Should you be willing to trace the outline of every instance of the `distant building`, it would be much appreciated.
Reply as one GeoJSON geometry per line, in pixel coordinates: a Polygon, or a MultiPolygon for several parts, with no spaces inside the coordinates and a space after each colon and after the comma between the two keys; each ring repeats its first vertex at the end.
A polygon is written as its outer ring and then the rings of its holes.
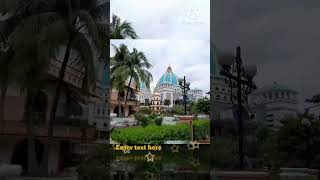
{"type": "Polygon", "coordinates": [[[149,103],[145,101],[148,100],[150,102],[152,97],[152,93],[150,89],[151,88],[147,88],[145,83],[144,82],[140,82],[140,87],[137,98],[138,98],[138,100],[141,104],[146,105],[148,105],[145,103],[149,103]]]}
{"type": "Polygon", "coordinates": [[[189,91],[188,94],[188,100],[192,101],[196,101],[200,99],[204,98],[203,90],[199,89],[193,89],[189,91]]]}
{"type": "Polygon", "coordinates": [[[160,93],[156,93],[158,92],[154,93],[151,101],[151,105],[149,107],[155,112],[159,112],[163,111],[163,106],[161,101],[161,97],[160,93]]]}
{"type": "Polygon", "coordinates": [[[138,100],[139,87],[137,86],[135,82],[131,82],[128,94],[128,99],[126,100],[126,95],[128,90],[129,82],[127,80],[125,84],[126,86],[125,90],[119,92],[118,90],[113,88],[111,92],[111,112],[115,114],[119,115],[120,113],[126,117],[131,116],[136,112],[139,110],[140,104],[138,100]],[[125,100],[126,102],[127,100],[127,104],[125,107],[125,100]]]}
{"type": "Polygon", "coordinates": [[[170,106],[168,107],[173,107],[175,101],[181,97],[182,95],[182,91],[179,85],[178,79],[179,79],[177,75],[175,74],[170,66],[169,65],[166,71],[160,78],[157,83],[156,88],[155,86],[154,92],[158,92],[160,94],[160,98],[163,103],[166,99],[170,100],[170,106]]]}
{"type": "Polygon", "coordinates": [[[250,110],[252,118],[265,125],[272,128],[276,128],[281,125],[280,120],[288,116],[296,117],[298,112],[297,102],[298,104],[297,96],[299,93],[289,88],[274,82],[274,84],[267,86],[263,87],[255,92],[250,98],[250,110]]]}

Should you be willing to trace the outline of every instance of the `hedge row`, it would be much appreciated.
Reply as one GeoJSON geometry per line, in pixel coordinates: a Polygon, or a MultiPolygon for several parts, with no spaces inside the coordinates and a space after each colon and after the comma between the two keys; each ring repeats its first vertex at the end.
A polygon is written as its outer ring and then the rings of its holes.
{"type": "Polygon", "coordinates": [[[166,125],[160,126],[154,125],[150,125],[144,128],[142,127],[135,127],[119,129],[115,130],[111,135],[112,140],[113,140],[120,143],[131,144],[148,144],[146,143],[155,144],[162,144],[166,141],[171,140],[177,140],[186,141],[191,139],[190,128],[187,124],[179,124],[175,125],[166,125]]]}
{"type": "Polygon", "coordinates": [[[207,118],[206,120],[194,120],[193,123],[194,139],[197,140],[204,140],[209,138],[210,134],[210,122],[207,118]]]}

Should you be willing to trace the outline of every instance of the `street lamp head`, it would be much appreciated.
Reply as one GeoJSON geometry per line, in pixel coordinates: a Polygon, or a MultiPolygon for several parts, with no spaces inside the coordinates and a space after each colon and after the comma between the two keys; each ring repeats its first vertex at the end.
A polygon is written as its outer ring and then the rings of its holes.
{"type": "Polygon", "coordinates": [[[254,65],[246,65],[248,66],[244,66],[245,76],[249,79],[253,79],[253,78],[257,73],[257,67],[254,65]]]}
{"type": "Polygon", "coordinates": [[[221,66],[226,70],[228,70],[230,67],[234,62],[234,58],[233,54],[229,53],[225,53],[223,54],[218,57],[218,61],[221,66]]]}
{"type": "Polygon", "coordinates": [[[179,84],[182,84],[184,80],[183,78],[179,78],[178,80],[179,84]]]}

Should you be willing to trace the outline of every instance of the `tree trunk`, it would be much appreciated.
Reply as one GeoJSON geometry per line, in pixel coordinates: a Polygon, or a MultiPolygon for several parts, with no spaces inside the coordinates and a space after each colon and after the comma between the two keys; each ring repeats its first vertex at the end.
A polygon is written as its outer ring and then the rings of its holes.
{"type": "Polygon", "coordinates": [[[49,122],[48,131],[47,145],[45,149],[46,158],[45,167],[47,173],[50,174],[49,169],[49,157],[50,153],[49,153],[52,146],[53,136],[53,124],[55,120],[57,111],[58,103],[60,97],[60,93],[61,87],[62,86],[65,72],[68,62],[70,54],[71,49],[71,45],[72,39],[70,39],[67,46],[64,57],[61,67],[59,75],[57,84],[53,98],[52,108],[50,114],[49,122]]]}
{"type": "Polygon", "coordinates": [[[120,94],[120,90],[118,93],[118,117],[121,117],[122,115],[121,103],[120,94]]]}
{"type": "Polygon", "coordinates": [[[34,124],[33,123],[33,117],[32,115],[34,103],[34,95],[29,89],[27,95],[26,99],[25,108],[24,119],[26,123],[27,129],[28,151],[27,149],[28,155],[27,159],[28,163],[28,174],[31,175],[35,173],[36,173],[36,167],[37,169],[36,162],[35,147],[33,131],[34,124]]]}
{"type": "MultiPolygon", "coordinates": [[[[124,111],[125,111],[125,110],[127,107],[128,95],[131,88],[131,86],[132,76],[130,76],[128,87],[126,94],[125,101],[125,107],[124,111]]],[[[124,116],[125,116],[125,112],[124,112],[124,116]]]]}
{"type": "Polygon", "coordinates": [[[5,106],[5,100],[6,94],[8,87],[8,85],[7,82],[1,90],[0,101],[0,134],[3,134],[4,133],[5,123],[5,116],[4,118],[5,108],[4,110],[5,106]]]}

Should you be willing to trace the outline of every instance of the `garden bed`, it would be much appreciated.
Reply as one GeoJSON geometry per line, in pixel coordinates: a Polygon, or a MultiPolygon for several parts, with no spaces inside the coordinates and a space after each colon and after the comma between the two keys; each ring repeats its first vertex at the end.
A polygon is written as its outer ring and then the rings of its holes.
{"type": "Polygon", "coordinates": [[[144,127],[135,127],[120,129],[115,130],[111,135],[112,140],[118,142],[118,143],[133,144],[162,144],[166,142],[167,141],[173,140],[186,141],[190,141],[191,137],[190,128],[187,124],[179,124],[175,125],[164,125],[160,126],[154,125],[149,125],[143,128],[144,127]]]}

